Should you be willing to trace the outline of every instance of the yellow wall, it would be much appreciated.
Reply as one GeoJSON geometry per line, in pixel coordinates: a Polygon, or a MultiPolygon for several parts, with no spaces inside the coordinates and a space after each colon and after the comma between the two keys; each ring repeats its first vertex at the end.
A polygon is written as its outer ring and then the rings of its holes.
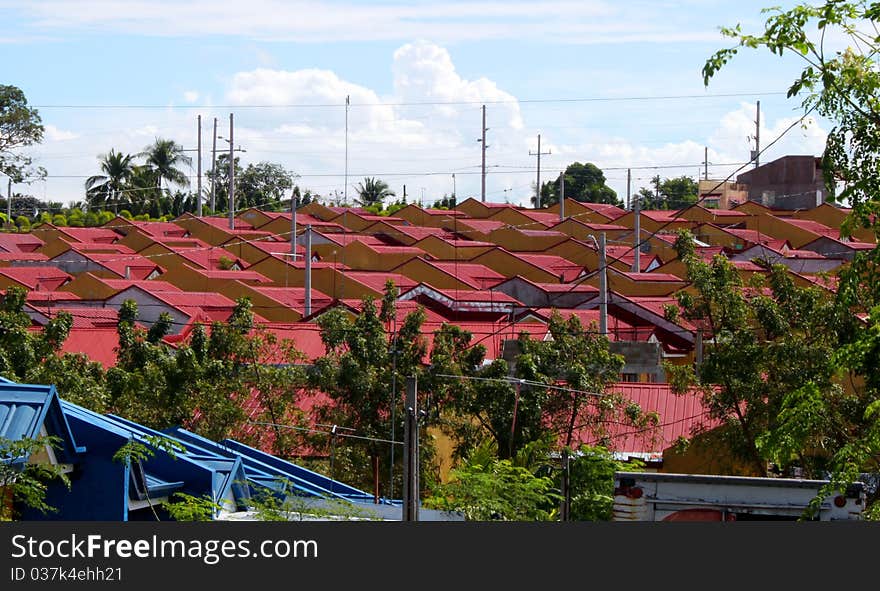
{"type": "Polygon", "coordinates": [[[537,252],[544,251],[551,247],[561,243],[567,240],[565,235],[527,236],[515,228],[500,228],[488,234],[487,241],[492,242],[509,250],[523,252],[537,252]]]}
{"type": "Polygon", "coordinates": [[[438,289],[473,289],[473,286],[435,268],[422,259],[416,258],[392,270],[396,273],[401,274],[412,279],[417,282],[426,283],[438,289]]]}
{"type": "Polygon", "coordinates": [[[417,242],[413,245],[423,250],[438,259],[443,260],[457,260],[462,261],[469,260],[492,249],[493,245],[473,246],[460,246],[456,247],[449,243],[435,236],[429,236],[417,242]]]}
{"type": "Polygon", "coordinates": [[[509,278],[519,275],[537,283],[560,283],[559,277],[554,272],[536,267],[523,261],[512,254],[495,249],[487,252],[474,258],[469,262],[482,264],[491,269],[509,278]]]}

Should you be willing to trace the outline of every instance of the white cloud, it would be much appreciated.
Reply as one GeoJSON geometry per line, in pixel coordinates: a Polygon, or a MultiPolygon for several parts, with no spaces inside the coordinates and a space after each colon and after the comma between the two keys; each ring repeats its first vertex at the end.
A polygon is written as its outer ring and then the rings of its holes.
{"type": "Polygon", "coordinates": [[[195,103],[199,100],[200,96],[199,92],[192,90],[188,90],[183,93],[184,100],[188,103],[195,103]]]}
{"type": "Polygon", "coordinates": [[[31,27],[41,31],[86,31],[90,33],[106,32],[152,36],[202,36],[217,35],[276,41],[310,42],[399,40],[415,38],[429,38],[445,42],[468,40],[543,38],[558,42],[597,43],[700,41],[717,38],[717,34],[706,30],[691,30],[692,23],[659,18],[652,2],[615,3],[605,0],[557,0],[542,2],[482,0],[401,3],[388,0],[366,2],[322,0],[254,0],[244,3],[227,0],[194,0],[187,2],[172,0],[83,0],[73,3],[66,0],[17,0],[9,4],[29,19],[31,27]]]}
{"type": "MultiPolygon", "coordinates": [[[[405,184],[410,201],[424,193],[429,203],[456,188],[460,199],[479,195],[481,104],[487,104],[487,200],[527,204],[535,177],[536,134],[542,133],[542,152],[553,152],[542,160],[542,181],[554,178],[562,167],[574,161],[593,162],[605,170],[610,185],[624,198],[626,167],[633,167],[633,193],[657,174],[666,177],[700,174],[706,144],[709,148],[710,176],[726,175],[734,169],[720,164],[748,161],[748,135],[753,134],[754,104],[745,104],[714,116],[718,122],[694,127],[678,141],[652,143],[643,133],[652,124],[664,125],[664,104],[611,108],[599,114],[597,105],[563,104],[531,105],[526,110],[516,97],[485,76],[469,80],[458,72],[451,54],[444,47],[425,41],[404,44],[391,56],[392,92],[385,97],[372,88],[349,81],[330,70],[259,68],[232,74],[221,102],[232,109],[194,108],[95,113],[80,120],[81,129],[64,131],[47,126],[46,140],[38,151],[50,173],[49,198],[66,201],[82,199],[82,177],[97,172],[97,157],[111,148],[135,154],[158,137],[174,139],[189,149],[195,148],[195,116],[202,114],[203,171],[210,168],[211,118],[218,117],[218,134],[227,138],[229,109],[235,113],[235,143],[248,151],[240,154],[243,163],[262,161],[277,162],[301,175],[300,184],[325,196],[345,193],[346,114],[345,97],[352,99],[348,114],[348,198],[365,175],[381,177],[400,195],[405,184]],[[613,134],[602,131],[604,122],[579,121],[588,116],[628,123],[628,130],[613,134]]],[[[761,158],[766,162],[785,154],[821,153],[825,132],[815,123],[804,130],[793,128],[761,158]]],[[[795,119],[789,117],[764,120],[761,143],[766,146],[795,119]]],[[[224,151],[229,145],[219,140],[217,148],[224,151]]]]}

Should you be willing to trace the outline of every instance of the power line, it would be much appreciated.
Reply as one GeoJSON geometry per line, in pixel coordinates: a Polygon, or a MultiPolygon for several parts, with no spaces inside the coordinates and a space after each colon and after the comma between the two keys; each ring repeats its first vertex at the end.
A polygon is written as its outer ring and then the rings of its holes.
{"type": "MultiPolygon", "coordinates": [[[[612,102],[682,100],[786,95],[786,91],[758,91],[734,93],[626,96],[620,97],[597,97],[510,99],[458,101],[412,101],[351,103],[350,107],[418,106],[469,105],[484,104],[509,104],[513,103],[526,104],[567,103],[612,102]]],[[[182,109],[190,110],[195,109],[211,110],[222,109],[270,109],[293,108],[331,108],[338,109],[346,107],[338,103],[284,103],[282,104],[249,104],[203,105],[109,104],[52,104],[32,105],[36,108],[47,109],[161,109],[165,110],[182,109]]]]}

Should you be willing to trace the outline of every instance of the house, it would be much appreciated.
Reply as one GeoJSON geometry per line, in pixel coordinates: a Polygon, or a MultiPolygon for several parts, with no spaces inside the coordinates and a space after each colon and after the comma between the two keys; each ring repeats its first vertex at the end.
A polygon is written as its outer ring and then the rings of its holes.
{"type": "Polygon", "coordinates": [[[579,218],[569,217],[564,220],[552,225],[549,229],[554,231],[561,232],[571,237],[581,241],[588,241],[590,236],[598,236],[604,232],[607,240],[619,240],[626,236],[632,236],[632,229],[618,224],[602,223],[594,223],[585,221],[579,218]]]}
{"type": "Polygon", "coordinates": [[[400,293],[397,301],[407,301],[411,300],[433,308],[439,308],[446,319],[454,322],[458,320],[477,321],[481,319],[492,320],[501,320],[510,317],[514,310],[523,306],[520,302],[505,293],[488,290],[478,290],[438,289],[423,283],[400,293]]]}
{"type": "Polygon", "coordinates": [[[809,249],[794,250],[784,246],[779,247],[773,244],[762,244],[753,246],[738,253],[731,255],[730,260],[735,261],[752,261],[763,266],[769,266],[777,264],[784,265],[794,272],[800,274],[812,274],[828,272],[840,267],[845,262],[845,255],[831,258],[809,249]]]}
{"type": "Polygon", "coordinates": [[[272,233],[257,230],[251,225],[240,220],[234,220],[234,228],[229,228],[229,220],[216,217],[197,217],[189,213],[185,213],[175,219],[173,223],[186,229],[191,236],[207,243],[212,246],[218,246],[231,241],[236,238],[246,240],[266,239],[270,240],[274,238],[272,233]]]}
{"type": "Polygon", "coordinates": [[[574,308],[598,296],[598,288],[582,283],[567,284],[563,283],[538,283],[521,276],[515,276],[493,286],[490,290],[503,293],[519,301],[527,308],[574,308]]]}
{"type": "MultiPolygon", "coordinates": [[[[620,271],[613,267],[609,266],[606,273],[608,290],[628,296],[667,296],[687,286],[687,282],[675,275],[658,271],[634,273],[620,271]]],[[[598,273],[594,273],[584,281],[598,289],[600,280],[598,273]]]]}
{"type": "Polygon", "coordinates": [[[808,155],[788,155],[739,174],[735,183],[748,186],[748,199],[770,207],[778,207],[792,210],[813,208],[822,204],[827,198],[826,180],[822,163],[822,158],[808,155]]]}
{"type": "Polygon", "coordinates": [[[866,242],[847,240],[836,238],[832,235],[826,235],[801,246],[801,251],[811,251],[832,259],[842,259],[850,262],[856,254],[870,251],[878,246],[872,242],[866,242]]]}
{"type": "Polygon", "coordinates": [[[78,275],[85,272],[90,272],[97,276],[116,278],[142,280],[149,280],[159,277],[164,272],[163,268],[151,259],[138,254],[129,253],[123,254],[94,253],[87,250],[81,250],[74,246],[50,259],[49,263],[71,275],[78,275]]]}
{"type": "Polygon", "coordinates": [[[462,219],[455,219],[452,227],[443,228],[453,233],[456,237],[467,240],[482,241],[487,241],[491,232],[507,225],[503,222],[496,220],[466,218],[462,219]]]}
{"type": "Polygon", "coordinates": [[[472,259],[470,262],[484,265],[498,273],[502,279],[518,275],[539,283],[568,283],[581,275],[585,271],[583,266],[556,255],[546,253],[534,254],[536,253],[510,252],[500,246],[472,259]]]}
{"type": "Polygon", "coordinates": [[[467,213],[457,210],[422,208],[415,204],[409,204],[394,213],[395,217],[406,220],[411,226],[444,228],[447,229],[453,226],[455,220],[467,217],[467,213]]]}
{"type": "Polygon", "coordinates": [[[416,283],[425,283],[441,289],[463,289],[467,290],[486,289],[504,279],[503,275],[486,266],[473,261],[464,262],[428,260],[421,258],[415,258],[391,270],[395,273],[406,276],[416,283]]]}
{"type": "Polygon", "coordinates": [[[411,245],[420,249],[435,259],[446,260],[469,260],[497,246],[488,241],[469,240],[453,238],[445,238],[431,234],[411,245]]]}
{"type": "MultiPolygon", "coordinates": [[[[564,204],[564,216],[567,218],[573,218],[585,223],[600,224],[607,224],[616,220],[625,214],[626,210],[620,208],[614,205],[601,203],[581,202],[570,198],[566,198],[564,204]]],[[[560,206],[558,202],[546,208],[545,212],[559,214],[560,206]]]]}
{"type": "Polygon", "coordinates": [[[226,321],[233,313],[236,303],[225,296],[211,292],[164,291],[149,288],[144,284],[131,286],[104,300],[107,307],[118,311],[126,300],[133,300],[138,306],[138,318],[144,324],[153,325],[164,312],[171,316],[171,334],[179,334],[191,321],[203,321],[207,323],[215,321],[226,321]]]}
{"type": "Polygon", "coordinates": [[[562,232],[547,230],[528,229],[521,227],[502,227],[491,232],[486,240],[511,251],[524,252],[538,252],[543,251],[568,240],[569,236],[562,232]]]}
{"type": "Polygon", "coordinates": [[[556,224],[560,221],[557,213],[541,210],[507,207],[502,208],[497,208],[487,219],[504,222],[506,225],[527,230],[544,230],[556,224]]]}
{"type": "Polygon", "coordinates": [[[42,266],[36,267],[24,266],[16,267],[0,267],[0,290],[4,290],[12,286],[16,286],[36,291],[56,291],[73,279],[71,275],[54,266],[42,266]]]}
{"type": "Polygon", "coordinates": [[[486,219],[504,209],[522,209],[517,206],[507,203],[502,203],[479,201],[471,196],[455,206],[456,210],[464,213],[471,218],[480,219],[486,219]]]}
{"type": "Polygon", "coordinates": [[[164,291],[170,291],[181,290],[177,286],[164,280],[113,279],[96,275],[89,272],[83,272],[74,278],[64,286],[66,290],[78,296],[84,300],[94,300],[101,301],[99,305],[103,305],[103,300],[131,286],[145,284],[150,288],[154,288],[164,291]]]}

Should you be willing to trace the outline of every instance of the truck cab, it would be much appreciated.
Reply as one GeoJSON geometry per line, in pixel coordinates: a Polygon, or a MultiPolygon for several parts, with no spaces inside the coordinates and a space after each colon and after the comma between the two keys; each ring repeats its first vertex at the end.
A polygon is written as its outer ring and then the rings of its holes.
{"type": "MultiPolygon", "coordinates": [[[[639,472],[615,472],[613,521],[795,521],[803,518],[810,503],[829,482],[825,480],[817,480],[639,472]]],[[[861,520],[866,495],[864,483],[856,482],[843,491],[823,498],[818,511],[811,519],[820,521],[861,520]]]]}

